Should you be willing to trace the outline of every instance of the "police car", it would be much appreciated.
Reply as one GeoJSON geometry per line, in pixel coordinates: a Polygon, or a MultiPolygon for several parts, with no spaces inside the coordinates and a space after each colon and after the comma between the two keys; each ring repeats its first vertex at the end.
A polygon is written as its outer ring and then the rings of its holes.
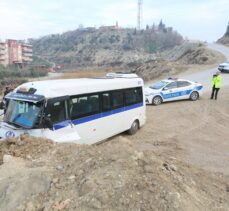
{"type": "Polygon", "coordinates": [[[223,63],[219,65],[218,70],[222,72],[229,73],[229,61],[224,63],[223,63]]]}
{"type": "Polygon", "coordinates": [[[145,89],[145,94],[146,104],[150,104],[157,105],[161,104],[163,102],[188,99],[195,101],[199,99],[199,97],[202,93],[203,87],[200,83],[194,82],[188,80],[172,78],[168,78],[170,79],[163,80],[152,85],[146,88],[145,89]]]}

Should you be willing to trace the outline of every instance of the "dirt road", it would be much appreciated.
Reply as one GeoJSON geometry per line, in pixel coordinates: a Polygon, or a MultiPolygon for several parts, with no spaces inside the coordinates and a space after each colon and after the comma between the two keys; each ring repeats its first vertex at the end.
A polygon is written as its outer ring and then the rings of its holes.
{"type": "MultiPolygon", "coordinates": [[[[152,134],[152,138],[160,140],[169,143],[175,143],[181,147],[182,151],[180,158],[196,166],[206,169],[224,173],[229,175],[229,129],[229,109],[228,105],[229,101],[229,87],[225,87],[220,94],[220,99],[216,101],[214,100],[209,100],[209,94],[207,93],[197,102],[191,102],[187,101],[171,103],[166,103],[158,107],[150,106],[147,107],[147,125],[135,137],[140,140],[145,134],[152,134]]],[[[139,147],[142,147],[140,143],[139,147]]]]}
{"type": "MultiPolygon", "coordinates": [[[[211,88],[211,80],[212,76],[217,70],[218,65],[214,68],[201,71],[191,74],[181,74],[181,76],[186,78],[187,79],[200,82],[201,83],[204,85],[204,89],[205,91],[209,91],[211,88]]],[[[229,47],[224,46],[217,44],[210,44],[209,43],[208,48],[212,49],[221,53],[225,56],[228,61],[229,59],[229,47]]],[[[222,86],[228,86],[229,84],[229,74],[222,74],[223,79],[222,84],[222,86]]]]}

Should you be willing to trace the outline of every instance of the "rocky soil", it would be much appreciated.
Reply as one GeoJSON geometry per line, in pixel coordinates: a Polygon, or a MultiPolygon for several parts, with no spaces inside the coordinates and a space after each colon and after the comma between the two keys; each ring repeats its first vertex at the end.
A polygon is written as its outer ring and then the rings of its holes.
{"type": "MultiPolygon", "coordinates": [[[[205,69],[211,68],[215,68],[221,62],[225,61],[225,57],[218,52],[208,49],[204,44],[200,43],[192,43],[186,42],[179,46],[176,46],[174,49],[166,51],[160,54],[155,55],[150,58],[146,55],[142,54],[143,63],[140,59],[138,62],[131,61],[131,57],[128,58],[131,63],[128,68],[116,67],[109,67],[101,69],[97,68],[89,69],[75,70],[64,72],[61,78],[77,78],[82,77],[101,76],[106,74],[106,72],[122,71],[127,72],[132,72],[136,73],[140,76],[146,81],[148,81],[162,77],[169,77],[169,76],[187,72],[191,73],[205,69]]],[[[119,58],[126,59],[125,55],[124,57],[119,58]]],[[[112,60],[113,55],[109,58],[112,60]]]]}
{"type": "Polygon", "coordinates": [[[224,37],[219,40],[218,43],[220,43],[229,47],[229,36],[225,37],[224,37]]]}
{"type": "Polygon", "coordinates": [[[157,107],[147,105],[147,124],[134,136],[122,134],[112,138],[101,144],[92,146],[67,144],[55,144],[50,141],[25,136],[20,139],[13,139],[0,143],[0,210],[8,211],[15,210],[27,210],[31,211],[40,210],[145,210],[228,210],[229,204],[229,173],[228,169],[229,163],[229,146],[227,140],[228,134],[228,121],[229,111],[227,106],[229,94],[228,89],[223,89],[218,101],[210,101],[207,94],[200,101],[194,102],[187,101],[167,103],[157,107]]]}
{"type": "Polygon", "coordinates": [[[204,44],[198,43],[190,43],[186,42],[179,46],[177,46],[173,49],[168,51],[163,52],[162,54],[158,55],[157,59],[147,62],[135,65],[131,71],[139,75],[147,81],[160,77],[167,77],[173,75],[175,75],[179,73],[188,71],[191,72],[197,69],[201,68],[203,69],[217,66],[221,62],[225,60],[224,56],[218,52],[208,49],[204,44]]]}

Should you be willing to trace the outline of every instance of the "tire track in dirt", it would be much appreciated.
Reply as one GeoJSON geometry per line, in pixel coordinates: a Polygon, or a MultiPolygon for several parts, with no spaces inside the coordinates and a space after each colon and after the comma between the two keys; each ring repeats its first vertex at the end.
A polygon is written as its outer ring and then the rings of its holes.
{"type": "Polygon", "coordinates": [[[229,123],[228,119],[229,115],[229,111],[228,107],[229,91],[227,88],[223,88],[217,101],[213,100],[209,100],[209,93],[207,93],[198,101],[194,102],[186,101],[166,103],[159,106],[147,106],[147,123],[131,140],[137,143],[140,149],[147,149],[151,148],[161,153],[171,152],[175,155],[178,155],[181,159],[185,159],[189,163],[208,170],[220,172],[227,174],[229,174],[229,142],[227,141],[229,136],[229,123]]]}

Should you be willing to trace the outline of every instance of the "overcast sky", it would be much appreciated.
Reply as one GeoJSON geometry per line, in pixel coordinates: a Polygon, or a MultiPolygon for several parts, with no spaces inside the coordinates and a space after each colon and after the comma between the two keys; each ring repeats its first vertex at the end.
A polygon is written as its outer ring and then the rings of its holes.
{"type": "MultiPolygon", "coordinates": [[[[1,17],[0,24],[0,39],[4,40],[8,38],[17,39],[36,38],[45,35],[63,32],[76,29],[81,24],[86,26],[115,25],[117,20],[121,27],[136,27],[137,21],[137,0],[96,0],[92,1],[86,0],[0,0],[0,13],[1,17]]],[[[143,0],[143,25],[157,23],[162,19],[167,26],[171,26],[184,36],[190,39],[195,39],[211,41],[215,41],[225,33],[227,25],[229,21],[229,0],[143,0]]]]}

